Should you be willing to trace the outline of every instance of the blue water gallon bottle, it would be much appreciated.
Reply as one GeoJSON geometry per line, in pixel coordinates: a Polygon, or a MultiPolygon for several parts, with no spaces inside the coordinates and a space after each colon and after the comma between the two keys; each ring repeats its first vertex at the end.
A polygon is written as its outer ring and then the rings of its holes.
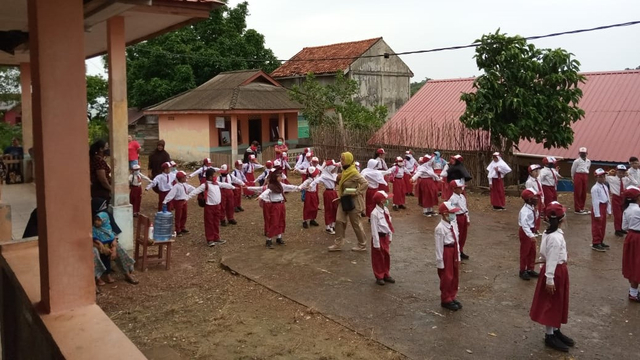
{"type": "Polygon", "coordinates": [[[154,221],[154,232],[153,237],[155,241],[163,241],[170,240],[172,236],[173,232],[173,223],[174,217],[171,212],[160,211],[162,212],[157,212],[154,221]]]}

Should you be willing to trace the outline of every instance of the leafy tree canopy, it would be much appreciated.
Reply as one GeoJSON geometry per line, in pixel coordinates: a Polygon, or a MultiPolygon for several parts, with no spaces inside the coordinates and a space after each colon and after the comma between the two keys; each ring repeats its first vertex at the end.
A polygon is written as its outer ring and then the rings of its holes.
{"type": "Polygon", "coordinates": [[[233,8],[224,6],[211,12],[209,19],[127,48],[128,101],[130,106],[143,107],[149,106],[200,85],[221,72],[234,70],[253,69],[261,69],[267,72],[271,72],[280,65],[272,51],[265,47],[265,37],[254,29],[247,29],[246,18],[249,14],[247,2],[242,2],[233,8]]]}
{"type": "Polygon", "coordinates": [[[586,79],[579,72],[579,62],[563,49],[539,49],[519,36],[510,37],[497,31],[476,41],[479,45],[476,49],[475,59],[478,67],[484,73],[474,80],[475,93],[462,93],[461,98],[466,104],[466,110],[459,120],[469,129],[482,129],[490,132],[492,143],[498,148],[510,152],[513,144],[517,144],[522,139],[543,143],[545,148],[558,147],[566,148],[573,143],[574,135],[571,125],[582,118],[585,112],[577,106],[583,94],[577,85],[586,79]]]}
{"type": "Polygon", "coordinates": [[[106,121],[108,114],[108,84],[107,80],[100,76],[92,75],[86,75],[87,101],[87,111],[88,119],[95,120],[106,121]]]}
{"type": "Polygon", "coordinates": [[[12,66],[0,66],[0,101],[4,102],[7,101],[20,101],[20,79],[19,77],[20,73],[18,67],[12,66]]]}
{"type": "Polygon", "coordinates": [[[341,71],[337,73],[335,82],[325,86],[321,85],[315,77],[313,73],[309,73],[301,86],[295,85],[289,92],[291,98],[303,105],[302,113],[311,126],[334,125],[339,125],[339,119],[338,114],[342,115],[344,127],[354,129],[377,129],[383,125],[388,113],[386,106],[378,106],[370,109],[353,100],[359,89],[358,83],[352,79],[348,79],[341,71]]]}

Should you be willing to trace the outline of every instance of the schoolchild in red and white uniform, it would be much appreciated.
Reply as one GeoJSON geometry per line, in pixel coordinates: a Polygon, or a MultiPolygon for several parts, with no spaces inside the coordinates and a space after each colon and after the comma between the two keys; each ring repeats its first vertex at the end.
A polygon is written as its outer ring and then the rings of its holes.
{"type": "Polygon", "coordinates": [[[550,203],[557,200],[557,186],[558,182],[562,177],[558,172],[556,166],[556,159],[549,156],[542,159],[543,167],[540,171],[539,179],[543,187],[544,199],[545,207],[550,203]]]}
{"type": "Polygon", "coordinates": [[[384,188],[388,189],[387,182],[383,177],[391,172],[388,169],[384,171],[376,169],[379,165],[378,160],[374,159],[370,159],[367,164],[367,168],[362,170],[361,175],[364,177],[368,184],[368,188],[365,197],[365,214],[368,218],[371,212],[374,208],[375,204],[373,201],[373,195],[378,191],[385,191],[384,188]]]}
{"type": "Polygon", "coordinates": [[[228,189],[233,190],[234,186],[227,183],[218,183],[215,178],[215,170],[211,168],[205,172],[206,181],[197,188],[189,193],[189,199],[192,199],[201,193],[205,193],[204,222],[206,242],[209,247],[226,243],[226,240],[221,240],[219,228],[222,215],[221,205],[222,197],[220,189],[228,189]]]}
{"type": "Polygon", "coordinates": [[[414,196],[413,185],[411,179],[418,167],[418,163],[416,159],[415,159],[411,150],[406,150],[404,159],[405,163],[405,174],[404,178],[406,195],[409,196],[414,196]]]}
{"type": "Polygon", "coordinates": [[[452,180],[449,185],[453,192],[453,193],[448,202],[453,206],[460,209],[460,210],[456,212],[456,221],[459,233],[459,241],[460,255],[461,259],[468,260],[469,256],[464,251],[464,247],[466,243],[469,224],[470,226],[470,220],[466,197],[463,192],[465,187],[463,180],[452,180]]]}
{"type": "Polygon", "coordinates": [[[640,282],[640,193],[640,189],[635,186],[631,186],[626,189],[625,196],[629,204],[623,215],[623,220],[622,229],[628,232],[625,238],[623,248],[622,272],[624,277],[628,280],[630,285],[629,294],[629,300],[636,303],[640,303],[640,297],[638,291],[638,286],[640,282]]]}
{"type": "MultiPolygon", "coordinates": [[[[440,177],[443,170],[448,163],[441,157],[441,153],[438,151],[434,151],[432,155],[428,155],[429,160],[428,161],[430,166],[436,174],[440,177]]],[[[442,181],[438,181],[437,185],[438,187],[438,193],[442,192],[442,185],[446,178],[443,178],[442,181]]],[[[424,158],[427,158],[426,154],[424,158]]],[[[440,194],[437,195],[440,196],[440,194]]]]}
{"type": "Polygon", "coordinates": [[[622,237],[628,233],[622,229],[622,217],[624,202],[624,192],[627,187],[632,186],[637,186],[639,185],[636,180],[629,176],[625,165],[618,165],[615,170],[611,169],[609,176],[605,177],[608,182],[612,201],[612,209],[614,221],[615,236],[622,237]]]}
{"type": "Polygon", "coordinates": [[[541,234],[540,230],[541,220],[544,215],[544,208],[545,204],[544,195],[543,189],[539,179],[539,174],[542,167],[537,164],[533,164],[528,167],[529,176],[525,184],[525,188],[531,188],[535,190],[539,194],[538,209],[539,216],[537,218],[535,226],[537,236],[540,236],[541,234]]]}
{"type": "Polygon", "coordinates": [[[275,236],[277,245],[284,245],[285,243],[282,237],[286,227],[286,211],[285,204],[286,200],[284,194],[287,192],[300,191],[300,186],[282,184],[281,169],[279,168],[268,177],[266,186],[260,187],[250,187],[249,189],[255,191],[262,191],[259,198],[265,211],[264,214],[268,214],[264,220],[267,226],[266,235],[266,247],[273,250],[273,244],[272,240],[275,236]]]}
{"type": "Polygon", "coordinates": [[[289,163],[289,159],[287,153],[283,151],[281,158],[282,165],[283,183],[288,184],[289,184],[287,177],[290,170],[292,171],[293,169],[289,163]]]}
{"type": "MultiPolygon", "coordinates": [[[[381,171],[385,171],[389,169],[386,163],[385,158],[386,152],[382,147],[376,150],[372,159],[376,161],[374,169],[381,171]]],[[[385,183],[379,185],[379,190],[389,193],[389,186],[387,182],[390,180],[386,177],[385,173],[385,183]]],[[[366,165],[369,167],[369,164],[366,165]]]]}
{"type": "Polygon", "coordinates": [[[487,166],[489,184],[490,186],[490,194],[491,204],[494,210],[501,211],[505,211],[506,201],[504,183],[504,176],[512,171],[512,170],[506,163],[498,152],[493,152],[493,161],[487,166]]]}
{"type": "Polygon", "coordinates": [[[298,172],[301,176],[303,181],[306,180],[306,171],[309,166],[311,166],[311,160],[313,156],[313,154],[310,148],[306,148],[302,151],[304,152],[298,156],[298,159],[295,166],[294,165],[294,170],[298,172]]]}
{"type": "Polygon", "coordinates": [[[519,213],[518,222],[519,227],[520,253],[520,266],[519,275],[521,279],[529,281],[531,277],[538,277],[539,275],[535,270],[536,244],[537,243],[536,236],[537,231],[536,226],[536,221],[539,216],[538,209],[538,203],[540,200],[540,195],[538,191],[532,188],[528,188],[522,191],[521,196],[524,201],[524,204],[519,213]]]}
{"type": "Polygon", "coordinates": [[[140,172],[140,165],[136,164],[132,166],[132,174],[129,175],[130,199],[133,209],[133,216],[137,217],[140,211],[141,202],[142,196],[142,180],[145,180],[150,183],[153,181],[147,177],[140,172]]]}
{"type": "MultiPolygon", "coordinates": [[[[236,212],[243,212],[244,210],[241,205],[242,197],[243,190],[241,185],[235,183],[234,196],[234,207],[236,212]]],[[[241,181],[246,184],[248,183],[247,179],[244,173],[242,160],[237,160],[234,164],[235,169],[233,170],[232,175],[237,179],[241,181]]]]}
{"type": "Polygon", "coordinates": [[[588,215],[590,212],[585,209],[585,205],[588,186],[588,178],[590,170],[591,162],[587,157],[587,148],[582,146],[579,150],[579,158],[575,159],[571,168],[571,174],[574,186],[574,213],[582,215],[588,215]]]}
{"type": "MultiPolygon", "coordinates": [[[[264,167],[264,166],[260,164],[254,154],[250,154],[248,157],[248,162],[243,164],[243,171],[247,180],[246,183],[249,186],[254,186],[256,178],[255,177],[255,171],[264,167]]],[[[249,190],[244,191],[246,197],[251,197],[255,193],[249,190]]]]}
{"type": "Polygon", "coordinates": [[[611,216],[612,212],[612,204],[610,198],[610,191],[606,179],[606,173],[603,169],[599,168],[595,170],[594,175],[596,179],[596,182],[591,189],[592,209],[591,214],[592,250],[603,252],[609,249],[609,245],[605,244],[604,241],[606,230],[607,218],[611,216]]]}
{"type": "Polygon", "coordinates": [[[244,182],[230,174],[229,173],[229,169],[227,164],[222,164],[219,170],[220,174],[216,179],[219,184],[224,183],[231,185],[234,188],[221,188],[221,209],[222,213],[220,217],[221,219],[221,226],[226,226],[228,221],[228,223],[236,226],[237,222],[234,217],[235,209],[235,201],[234,196],[235,185],[243,187],[247,185],[244,182]]]}
{"type": "Polygon", "coordinates": [[[266,180],[268,176],[273,170],[273,161],[269,160],[265,162],[264,167],[265,170],[263,172],[255,181],[256,184],[262,186],[266,183],[266,180]]]}
{"type": "Polygon", "coordinates": [[[545,209],[545,215],[549,222],[549,226],[542,236],[540,248],[540,256],[544,264],[541,268],[541,275],[538,279],[530,312],[530,318],[545,327],[545,345],[559,351],[568,352],[575,344],[574,340],[563,334],[560,330],[561,325],[568,323],[569,305],[569,277],[567,265],[567,250],[563,232],[559,227],[564,222],[566,210],[562,205],[555,201],[548,204],[545,209]]]}
{"type": "Polygon", "coordinates": [[[384,204],[389,201],[387,200],[395,196],[379,190],[373,197],[373,200],[376,205],[371,214],[370,221],[372,241],[371,256],[372,269],[378,285],[383,285],[396,282],[390,275],[390,245],[394,230],[391,217],[388,209],[384,204]]]}
{"type": "Polygon", "coordinates": [[[393,210],[398,212],[398,209],[406,209],[405,203],[407,190],[406,189],[404,180],[406,171],[405,162],[402,157],[397,157],[393,166],[389,169],[390,173],[390,177],[393,184],[393,210]]]}
{"type": "Polygon", "coordinates": [[[439,212],[441,216],[441,220],[434,230],[435,246],[436,264],[438,275],[440,280],[441,306],[447,309],[454,311],[462,309],[462,305],[457,299],[459,279],[460,250],[458,241],[459,237],[459,233],[456,221],[456,213],[461,209],[454,207],[450,202],[443,202],[439,207],[439,212]]]}
{"type": "Polygon", "coordinates": [[[215,172],[219,171],[219,169],[212,166],[212,163],[210,158],[205,158],[204,160],[203,158],[202,166],[193,172],[188,176],[189,179],[198,176],[200,183],[201,184],[205,182],[206,180],[206,175],[205,177],[206,172],[209,168],[213,168],[215,172]]]}
{"type": "MultiPolygon", "coordinates": [[[[171,174],[171,166],[169,162],[162,163],[162,173],[156,176],[150,184],[146,187],[145,192],[157,186],[158,190],[158,211],[162,211],[163,202],[165,198],[171,189],[172,183],[175,179],[175,175],[171,174]]],[[[170,212],[173,208],[171,202],[168,205],[168,209],[170,212]]]]}
{"type": "Polygon", "coordinates": [[[308,229],[309,225],[314,226],[320,226],[315,220],[317,216],[319,205],[319,198],[317,188],[318,183],[314,180],[318,179],[320,172],[316,167],[310,166],[307,170],[307,178],[300,186],[300,188],[306,190],[303,208],[303,228],[308,229]]]}
{"type": "Polygon", "coordinates": [[[189,232],[185,227],[188,213],[188,208],[187,204],[188,196],[195,188],[187,183],[187,176],[185,172],[179,171],[176,176],[177,182],[173,186],[163,201],[163,205],[172,202],[175,211],[175,215],[174,219],[175,223],[175,230],[178,237],[189,232]]]}
{"type": "Polygon", "coordinates": [[[420,157],[418,162],[420,164],[412,178],[412,182],[417,183],[418,203],[422,207],[424,216],[430,217],[435,216],[434,207],[437,207],[439,202],[438,197],[438,184],[440,178],[431,167],[431,155],[425,155],[424,157],[420,157]]]}
{"type": "Polygon", "coordinates": [[[328,233],[334,235],[335,233],[335,224],[339,202],[337,201],[338,197],[336,190],[335,191],[337,177],[336,170],[340,167],[340,163],[335,163],[333,159],[329,159],[324,161],[320,175],[313,181],[316,186],[321,183],[323,184],[324,188],[323,198],[324,216],[326,229],[324,230],[328,233]]]}

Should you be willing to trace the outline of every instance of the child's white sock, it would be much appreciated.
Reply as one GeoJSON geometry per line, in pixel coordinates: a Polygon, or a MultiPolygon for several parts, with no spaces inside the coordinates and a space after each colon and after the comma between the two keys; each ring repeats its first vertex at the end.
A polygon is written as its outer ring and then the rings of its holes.
{"type": "Polygon", "coordinates": [[[330,225],[326,225],[326,229],[329,230],[330,230],[331,226],[330,225]]]}
{"type": "Polygon", "coordinates": [[[630,287],[629,293],[632,297],[633,296],[637,297],[639,292],[638,288],[636,288],[630,287]]]}
{"type": "Polygon", "coordinates": [[[425,213],[429,212],[429,208],[423,208],[423,213],[425,213]]]}
{"type": "Polygon", "coordinates": [[[283,238],[282,237],[282,234],[278,234],[277,237],[279,239],[283,238]]]}
{"type": "Polygon", "coordinates": [[[545,326],[545,331],[547,335],[553,335],[554,333],[554,328],[550,326],[545,326]]]}
{"type": "Polygon", "coordinates": [[[332,222],[331,224],[331,228],[335,228],[335,222],[332,222]]]}

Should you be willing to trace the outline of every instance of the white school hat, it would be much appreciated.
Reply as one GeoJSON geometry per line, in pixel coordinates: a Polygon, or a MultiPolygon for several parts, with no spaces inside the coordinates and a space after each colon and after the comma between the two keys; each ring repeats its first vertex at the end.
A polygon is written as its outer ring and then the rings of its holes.
{"type": "Polygon", "coordinates": [[[314,156],[315,157],[312,157],[311,161],[314,162],[312,161],[319,162],[319,159],[318,158],[314,156]]]}
{"type": "Polygon", "coordinates": [[[594,175],[597,176],[605,175],[606,173],[606,171],[601,168],[599,168],[594,171],[594,175]]]}
{"type": "Polygon", "coordinates": [[[579,153],[587,153],[587,148],[585,147],[580,147],[579,149],[579,153]]]}
{"type": "Polygon", "coordinates": [[[494,156],[499,157],[500,155],[500,153],[499,152],[495,152],[491,155],[494,156]]]}
{"type": "Polygon", "coordinates": [[[617,165],[616,169],[620,171],[626,171],[627,169],[628,168],[624,165],[620,164],[621,165],[617,165]]]}
{"type": "Polygon", "coordinates": [[[528,172],[530,173],[541,168],[541,166],[537,164],[533,164],[528,167],[528,172]]]}
{"type": "Polygon", "coordinates": [[[136,164],[132,166],[132,170],[140,170],[140,165],[136,164]]]}
{"type": "Polygon", "coordinates": [[[222,174],[227,174],[228,172],[228,165],[226,164],[222,164],[224,165],[221,165],[219,172],[222,174]]]}

